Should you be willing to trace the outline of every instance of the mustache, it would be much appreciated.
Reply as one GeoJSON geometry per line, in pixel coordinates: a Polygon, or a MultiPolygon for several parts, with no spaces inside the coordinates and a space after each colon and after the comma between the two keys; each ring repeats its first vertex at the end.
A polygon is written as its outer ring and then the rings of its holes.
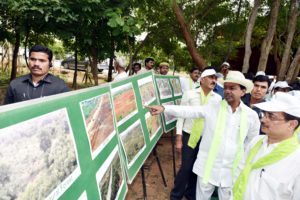
{"type": "Polygon", "coordinates": [[[31,69],[40,69],[41,71],[41,68],[40,67],[35,65],[36,66],[31,67],[31,69]]]}

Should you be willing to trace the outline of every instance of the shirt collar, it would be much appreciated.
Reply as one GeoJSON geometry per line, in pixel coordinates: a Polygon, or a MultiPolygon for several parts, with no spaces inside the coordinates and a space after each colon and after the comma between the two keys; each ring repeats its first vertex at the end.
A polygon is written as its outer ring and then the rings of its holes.
{"type": "MultiPolygon", "coordinates": [[[[32,78],[31,74],[26,74],[28,75],[25,75],[21,77],[20,78],[22,82],[31,82],[32,84],[32,78]]],[[[52,78],[51,74],[48,73],[40,82],[45,82],[50,83],[52,82],[52,78]]]]}

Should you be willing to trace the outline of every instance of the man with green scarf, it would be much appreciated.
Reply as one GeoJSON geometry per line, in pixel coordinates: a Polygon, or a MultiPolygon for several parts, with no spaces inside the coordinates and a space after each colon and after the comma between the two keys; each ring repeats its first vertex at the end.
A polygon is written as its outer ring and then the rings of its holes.
{"type": "Polygon", "coordinates": [[[297,139],[298,129],[300,121],[300,101],[295,97],[289,94],[281,92],[277,92],[271,100],[272,101],[256,104],[254,105],[263,111],[261,117],[262,131],[267,134],[263,136],[258,136],[252,140],[246,150],[246,155],[241,168],[240,174],[234,184],[232,200],[266,200],[270,199],[279,200],[300,200],[300,150],[299,143],[297,139]]]}
{"type": "MultiPolygon", "coordinates": [[[[174,186],[171,192],[170,197],[171,200],[181,200],[184,196],[190,200],[196,200],[196,187],[197,175],[192,172],[194,162],[195,162],[199,147],[199,142],[204,126],[204,122],[203,118],[199,119],[189,119],[177,118],[176,131],[177,135],[176,140],[176,147],[181,153],[181,166],[177,174],[174,182],[174,186]],[[189,143],[189,138],[193,138],[194,143],[189,143]]],[[[213,67],[206,67],[202,72],[200,78],[200,88],[195,89],[184,92],[180,105],[184,105],[195,106],[204,105],[208,103],[218,103],[222,100],[220,95],[214,92],[213,91],[217,81],[216,72],[213,67]]]]}
{"type": "Polygon", "coordinates": [[[258,116],[252,109],[248,107],[241,101],[241,97],[247,92],[251,91],[253,87],[253,83],[249,80],[245,79],[244,75],[238,71],[230,71],[224,81],[224,99],[221,103],[209,104],[202,106],[149,106],[148,108],[153,115],[165,112],[181,118],[204,118],[205,122],[202,136],[202,140],[199,147],[198,155],[193,167],[193,172],[197,174],[197,179],[196,198],[199,200],[206,200],[210,199],[215,187],[218,187],[218,195],[220,199],[225,200],[230,199],[234,175],[244,153],[244,145],[247,145],[253,138],[259,134],[259,130],[260,124],[258,116]]]}

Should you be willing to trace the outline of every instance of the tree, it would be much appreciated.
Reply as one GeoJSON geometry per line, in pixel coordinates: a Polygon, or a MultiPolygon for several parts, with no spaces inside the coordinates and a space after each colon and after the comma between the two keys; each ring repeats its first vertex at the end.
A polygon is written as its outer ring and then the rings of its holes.
{"type": "Polygon", "coordinates": [[[255,0],[254,2],[254,6],[252,9],[251,14],[248,21],[247,26],[245,33],[245,55],[244,55],[242,71],[244,73],[248,73],[249,67],[249,62],[252,51],[251,48],[251,39],[253,30],[258,12],[259,7],[261,2],[261,0],[255,0]]]}
{"type": "Polygon", "coordinates": [[[292,0],[291,4],[290,15],[287,28],[287,39],[285,45],[284,51],[279,72],[278,77],[279,80],[283,80],[288,70],[291,47],[295,32],[297,23],[297,18],[299,14],[299,1],[297,0],[292,0]]]}
{"type": "Polygon", "coordinates": [[[270,16],[270,20],[268,29],[267,34],[262,43],[261,48],[261,53],[259,61],[258,70],[259,71],[265,71],[267,63],[269,53],[271,49],[271,46],[276,29],[277,20],[280,4],[280,0],[274,0],[272,4],[272,7],[270,16]]]}

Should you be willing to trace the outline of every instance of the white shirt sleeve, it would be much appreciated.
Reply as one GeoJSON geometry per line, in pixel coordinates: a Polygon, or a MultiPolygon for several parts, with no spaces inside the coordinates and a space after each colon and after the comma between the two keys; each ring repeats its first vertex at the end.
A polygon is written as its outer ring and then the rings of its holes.
{"type": "Polygon", "coordinates": [[[206,106],[185,106],[171,105],[167,105],[163,107],[165,107],[165,111],[163,111],[167,114],[172,115],[178,118],[187,118],[191,119],[198,118],[204,118],[205,116],[205,114],[206,106]]]}
{"type": "Polygon", "coordinates": [[[296,178],[294,186],[294,191],[292,192],[294,192],[292,200],[299,200],[300,198],[300,176],[299,174],[296,178]]]}
{"type": "MultiPolygon", "coordinates": [[[[177,119],[176,128],[176,132],[178,135],[182,135],[182,133],[184,122],[185,120],[183,118],[179,118],[177,119]]],[[[187,92],[184,92],[182,97],[180,105],[188,105],[188,96],[187,92]]]]}
{"type": "Polygon", "coordinates": [[[244,144],[245,146],[249,146],[248,145],[252,139],[258,135],[259,135],[260,129],[260,121],[257,114],[255,113],[251,113],[251,117],[250,117],[247,119],[251,121],[248,123],[250,127],[249,127],[248,131],[244,144]]]}

